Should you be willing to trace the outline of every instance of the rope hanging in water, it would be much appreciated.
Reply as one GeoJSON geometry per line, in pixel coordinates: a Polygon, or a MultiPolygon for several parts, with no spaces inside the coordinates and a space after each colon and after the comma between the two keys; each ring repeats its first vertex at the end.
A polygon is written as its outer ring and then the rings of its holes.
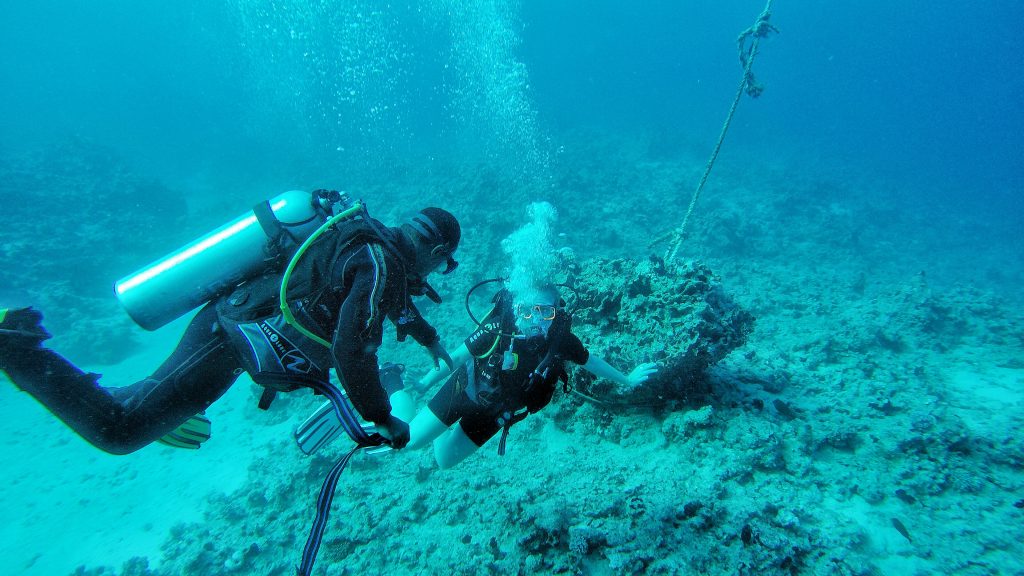
{"type": "Polygon", "coordinates": [[[769,22],[772,0],[768,0],[765,8],[752,27],[743,31],[738,38],[739,57],[743,70],[743,76],[717,142],[698,185],[692,197],[683,220],[679,227],[671,232],[658,238],[656,243],[671,235],[672,239],[664,257],[666,263],[674,260],[684,237],[685,230],[688,222],[720,151],[725,137],[740,100],[744,92],[756,99],[763,91],[763,87],[755,82],[752,70],[753,62],[758,51],[759,41],[771,32],[779,32],[769,22]]]}

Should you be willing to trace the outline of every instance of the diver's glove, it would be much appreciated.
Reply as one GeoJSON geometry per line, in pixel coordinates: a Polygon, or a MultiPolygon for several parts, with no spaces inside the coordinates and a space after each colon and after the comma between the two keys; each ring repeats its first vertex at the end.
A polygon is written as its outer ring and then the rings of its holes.
{"type": "Polygon", "coordinates": [[[434,343],[426,347],[432,358],[435,370],[440,368],[439,360],[443,360],[447,366],[449,371],[450,372],[454,370],[453,360],[442,344],[439,337],[434,343]]]}
{"type": "Polygon", "coordinates": [[[41,312],[30,307],[17,309],[0,309],[0,348],[4,348],[20,346],[27,346],[32,347],[37,346],[43,341],[48,339],[52,336],[41,324],[43,316],[41,312]]]}
{"type": "Polygon", "coordinates": [[[410,432],[409,425],[402,420],[390,414],[388,420],[383,422],[374,422],[377,432],[387,440],[392,448],[399,449],[404,448],[408,443],[410,439],[410,432]]]}

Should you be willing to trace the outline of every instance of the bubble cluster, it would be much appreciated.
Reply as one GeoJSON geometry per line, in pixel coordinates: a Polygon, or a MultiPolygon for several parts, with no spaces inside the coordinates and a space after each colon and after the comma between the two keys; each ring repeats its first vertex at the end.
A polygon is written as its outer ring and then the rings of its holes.
{"type": "Polygon", "coordinates": [[[529,96],[529,77],[527,67],[516,54],[521,42],[517,29],[519,2],[494,0],[479,2],[466,2],[459,0],[438,0],[432,4],[435,16],[443,19],[449,27],[451,38],[451,65],[455,75],[447,83],[450,119],[463,137],[472,143],[484,144],[483,153],[491,160],[499,160],[521,177],[543,180],[550,178],[550,162],[544,139],[538,128],[537,113],[529,96]]]}
{"type": "Polygon", "coordinates": [[[256,2],[238,0],[234,6],[244,57],[249,63],[247,111],[253,136],[282,150],[292,149],[331,159],[378,164],[427,150],[432,158],[448,149],[459,163],[484,163],[526,189],[539,189],[552,181],[547,142],[538,127],[538,115],[531,100],[528,69],[519,56],[521,19],[517,0],[490,0],[478,2],[438,0],[416,5],[399,5],[368,0],[330,1],[279,0],[256,2]]]}
{"type": "Polygon", "coordinates": [[[410,113],[407,98],[400,85],[407,73],[411,55],[398,28],[399,14],[386,5],[367,0],[342,2],[287,0],[260,3],[239,1],[236,6],[242,44],[250,64],[251,100],[248,104],[254,131],[286,136],[284,144],[298,144],[328,152],[379,152],[376,147],[392,145],[409,139],[406,115],[410,113]]]}
{"type": "Polygon", "coordinates": [[[503,250],[509,257],[508,279],[506,285],[517,301],[524,301],[543,287],[555,283],[555,275],[558,265],[558,255],[552,243],[553,226],[557,219],[557,212],[553,205],[547,202],[535,202],[530,204],[527,210],[529,221],[504,239],[501,244],[503,250]]]}

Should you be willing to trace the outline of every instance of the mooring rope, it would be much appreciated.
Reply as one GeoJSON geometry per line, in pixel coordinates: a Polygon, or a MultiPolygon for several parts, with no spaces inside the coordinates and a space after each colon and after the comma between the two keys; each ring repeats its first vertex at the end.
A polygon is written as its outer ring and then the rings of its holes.
{"type": "Polygon", "coordinates": [[[692,196],[686,213],[679,227],[672,231],[657,238],[651,245],[658,243],[671,235],[672,239],[664,257],[665,262],[673,261],[683,240],[686,227],[719,153],[733,117],[744,92],[754,98],[758,97],[763,91],[763,87],[755,82],[752,70],[760,39],[767,36],[771,32],[779,32],[769,22],[771,11],[772,0],[768,0],[765,8],[752,27],[743,31],[738,38],[739,57],[743,70],[743,76],[716,144],[698,185],[692,196]]]}

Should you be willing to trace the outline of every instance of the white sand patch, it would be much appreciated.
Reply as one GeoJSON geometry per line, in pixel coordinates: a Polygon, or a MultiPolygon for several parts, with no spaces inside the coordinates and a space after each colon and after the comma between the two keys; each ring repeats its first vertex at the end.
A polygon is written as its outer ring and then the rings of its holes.
{"type": "MultiPolygon", "coordinates": [[[[0,574],[67,574],[80,565],[119,567],[130,557],[147,556],[156,565],[170,528],[181,522],[200,521],[209,494],[235,490],[246,481],[248,464],[266,440],[290,433],[288,423],[272,427],[244,422],[244,406],[253,401],[248,378],[244,377],[206,413],[213,423],[213,437],[198,451],[177,449],[155,444],[127,456],[111,456],[89,445],[64,426],[26,394],[20,393],[6,381],[0,385],[0,432],[5,464],[0,474],[0,500],[4,501],[5,521],[0,526],[0,574]]],[[[87,368],[104,373],[101,383],[109,386],[129,384],[149,374],[173,347],[184,325],[180,322],[157,333],[145,335],[145,351],[116,366],[87,368]]]]}
{"type": "Polygon", "coordinates": [[[1024,418],[1024,370],[998,367],[992,363],[972,363],[954,364],[948,371],[948,390],[950,397],[950,404],[971,428],[977,432],[1007,430],[1019,426],[1024,418]]]}

